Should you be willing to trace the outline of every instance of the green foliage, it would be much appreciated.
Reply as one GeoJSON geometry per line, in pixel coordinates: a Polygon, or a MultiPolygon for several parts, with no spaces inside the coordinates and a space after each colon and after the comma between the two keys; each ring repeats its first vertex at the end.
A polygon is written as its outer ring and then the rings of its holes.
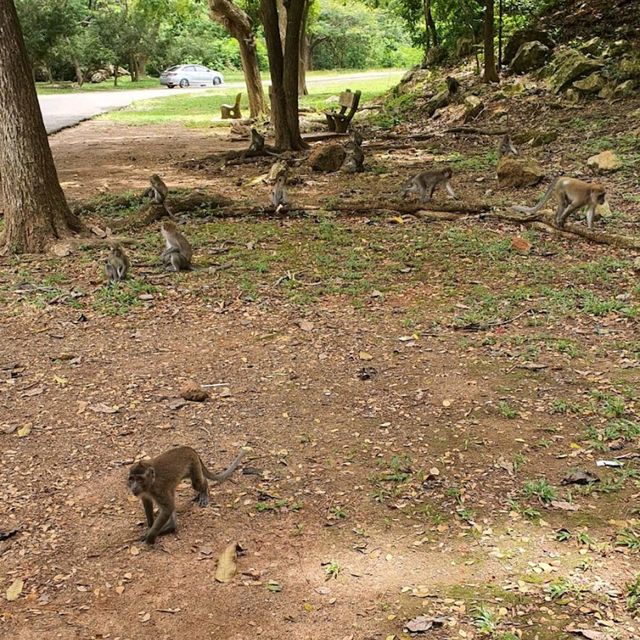
{"type": "Polygon", "coordinates": [[[537,497],[542,503],[547,504],[556,499],[557,495],[557,489],[544,478],[543,479],[527,481],[524,485],[523,490],[525,497],[529,498],[533,497],[537,497]]]}
{"type": "Polygon", "coordinates": [[[412,66],[420,60],[420,52],[412,47],[409,37],[403,30],[401,21],[393,14],[385,10],[368,7],[364,2],[356,0],[346,3],[339,0],[319,0],[319,10],[316,19],[309,25],[309,44],[313,69],[348,68],[356,69],[383,67],[412,66]]]}

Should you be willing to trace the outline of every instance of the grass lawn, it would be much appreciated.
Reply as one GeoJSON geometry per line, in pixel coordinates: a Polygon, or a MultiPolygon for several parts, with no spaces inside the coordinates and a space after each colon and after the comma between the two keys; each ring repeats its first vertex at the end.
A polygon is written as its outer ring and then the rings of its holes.
{"type": "MultiPolygon", "coordinates": [[[[203,89],[200,94],[181,94],[178,88],[171,96],[134,102],[129,108],[107,114],[101,117],[122,123],[146,125],[179,122],[191,127],[208,127],[227,122],[220,120],[220,105],[224,103],[233,103],[236,94],[242,89],[230,87],[226,89],[203,89]]],[[[310,94],[301,100],[301,105],[321,109],[329,106],[327,99],[348,88],[362,91],[364,101],[369,100],[381,94],[399,81],[405,70],[386,70],[387,75],[383,77],[376,76],[381,71],[356,72],[371,75],[371,78],[361,78],[345,82],[335,79],[335,73],[331,73],[332,78],[322,82],[323,77],[329,75],[328,72],[309,72],[308,77],[308,86],[310,94]]],[[[243,91],[242,110],[248,114],[247,91],[243,91]]],[[[232,78],[225,76],[227,82],[235,82],[232,78]]],[[[346,70],[343,75],[350,74],[346,70]]]]}

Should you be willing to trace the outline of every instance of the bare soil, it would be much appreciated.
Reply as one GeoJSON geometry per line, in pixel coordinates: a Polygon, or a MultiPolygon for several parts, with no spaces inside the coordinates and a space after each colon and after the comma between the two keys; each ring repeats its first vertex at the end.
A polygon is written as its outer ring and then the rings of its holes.
{"type": "MultiPolygon", "coordinates": [[[[0,275],[0,456],[0,530],[20,529],[0,545],[2,591],[22,578],[22,595],[0,605],[0,635],[19,639],[46,638],[385,639],[410,637],[403,628],[420,614],[442,619],[424,638],[569,638],[571,627],[597,630],[623,640],[640,637],[640,622],[626,606],[628,587],[638,570],[638,439],[629,429],[617,438],[602,432],[619,421],[638,426],[640,363],[637,310],[640,294],[630,252],[534,234],[511,225],[479,220],[431,224],[354,216],[186,221],[185,233],[195,241],[197,269],[184,275],[163,274],[153,260],[161,248],[157,228],[142,231],[132,246],[134,283],[154,285],[150,292],[134,289],[134,301],[119,314],[107,302],[98,249],[89,247],[66,258],[4,258],[0,275]],[[198,509],[186,482],[178,491],[179,530],[148,549],[138,541],[143,531],[143,509],[126,489],[127,466],[140,456],[155,455],[176,444],[191,444],[214,469],[225,467],[242,444],[251,447],[240,473],[212,491],[212,506],[198,509]],[[245,550],[232,583],[215,583],[217,555],[234,540],[245,550]],[[576,467],[599,474],[596,491],[560,483],[576,467]],[[205,403],[176,402],[183,385],[192,382],[207,386],[212,398],[205,403]],[[534,243],[529,254],[512,249],[511,239],[524,234],[534,243]],[[596,467],[596,460],[623,456],[624,470],[596,467]],[[584,307],[594,299],[571,296],[585,289],[612,308],[584,307]],[[480,331],[463,330],[478,303],[480,331]],[[544,493],[540,480],[558,492],[551,504],[544,493]]],[[[162,173],[170,187],[221,192],[239,202],[267,203],[270,186],[256,181],[269,164],[191,171],[180,168],[182,161],[241,146],[220,133],[161,127],[126,127],[95,120],[51,138],[60,178],[71,201],[143,189],[150,172],[162,173]]],[[[382,149],[368,155],[369,170],[359,176],[313,174],[302,164],[290,192],[293,202],[319,205],[327,198],[392,198],[399,179],[446,152],[475,156],[496,141],[452,135],[408,152],[382,149]]],[[[461,166],[454,183],[464,201],[530,202],[542,189],[495,193],[494,178],[484,167],[461,166]]],[[[602,224],[637,234],[637,201],[616,198],[618,216],[602,224]]],[[[614,194],[638,191],[628,173],[604,179],[614,194]]],[[[555,146],[529,151],[543,161],[570,143],[568,131],[555,146]]]]}

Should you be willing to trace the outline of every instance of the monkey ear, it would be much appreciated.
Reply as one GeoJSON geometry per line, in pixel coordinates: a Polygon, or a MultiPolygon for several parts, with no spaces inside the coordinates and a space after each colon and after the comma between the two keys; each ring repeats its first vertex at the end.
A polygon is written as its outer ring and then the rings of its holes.
{"type": "Polygon", "coordinates": [[[149,482],[152,483],[155,481],[155,470],[152,468],[154,467],[150,467],[146,470],[145,474],[149,482]]]}

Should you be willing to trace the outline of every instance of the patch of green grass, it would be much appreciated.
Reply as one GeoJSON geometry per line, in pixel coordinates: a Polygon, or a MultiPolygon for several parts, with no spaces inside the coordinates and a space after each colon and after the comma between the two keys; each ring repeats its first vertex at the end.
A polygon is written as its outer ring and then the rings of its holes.
{"type": "Polygon", "coordinates": [[[542,479],[532,480],[525,482],[523,489],[524,496],[528,498],[536,497],[544,504],[548,504],[557,498],[557,489],[546,480],[543,477],[542,479]]]}
{"type": "Polygon", "coordinates": [[[125,76],[118,78],[118,84],[114,87],[113,78],[101,83],[85,82],[82,87],[77,86],[75,82],[69,81],[61,81],[52,83],[44,82],[36,82],[36,88],[38,95],[77,93],[88,93],[108,91],[121,91],[147,89],[151,88],[156,89],[163,88],[157,77],[146,76],[141,78],[136,82],[133,82],[130,77],[125,76]]]}
{"type": "Polygon", "coordinates": [[[511,510],[521,515],[528,520],[533,522],[537,522],[541,517],[541,513],[536,509],[532,507],[521,505],[517,500],[511,500],[509,503],[511,510]]]}
{"type": "MultiPolygon", "coordinates": [[[[207,128],[213,126],[228,126],[228,122],[220,118],[220,105],[224,103],[232,103],[240,89],[222,86],[222,88],[204,90],[198,93],[181,93],[177,90],[166,97],[136,101],[130,107],[101,116],[103,118],[128,124],[153,125],[171,123],[181,123],[188,127],[207,128]]],[[[309,107],[322,111],[330,109],[336,103],[331,99],[346,89],[345,82],[339,79],[324,79],[324,75],[311,72],[307,75],[309,95],[300,98],[301,107],[309,107]]],[[[384,72],[376,71],[361,72],[366,77],[348,82],[354,90],[359,88],[362,92],[361,105],[385,92],[398,81],[404,72],[400,70],[385,70],[384,72]]],[[[248,113],[248,98],[243,90],[242,110],[248,113]]]]}
{"type": "Polygon", "coordinates": [[[548,584],[547,591],[552,600],[557,600],[569,594],[575,593],[577,589],[573,583],[566,578],[558,578],[548,584]]]}
{"type": "Polygon", "coordinates": [[[626,527],[616,534],[616,546],[623,546],[633,551],[640,551],[640,529],[632,527],[626,527]]]}
{"type": "Polygon", "coordinates": [[[470,609],[470,614],[474,621],[474,623],[480,634],[486,634],[490,635],[494,633],[498,624],[498,617],[496,613],[492,611],[483,603],[479,603],[470,609]]]}
{"type": "Polygon", "coordinates": [[[156,295],[157,291],[156,287],[140,280],[134,279],[130,279],[115,285],[106,284],[101,287],[95,294],[93,302],[94,309],[106,315],[125,315],[134,307],[144,303],[139,297],[144,294],[156,295]]]}

